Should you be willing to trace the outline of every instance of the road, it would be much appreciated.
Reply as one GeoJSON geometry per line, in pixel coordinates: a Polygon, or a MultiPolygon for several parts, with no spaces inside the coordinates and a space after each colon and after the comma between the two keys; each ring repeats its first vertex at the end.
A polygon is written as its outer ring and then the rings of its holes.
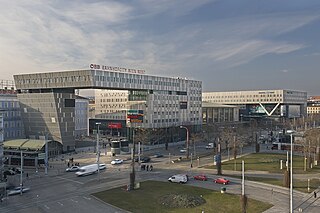
{"type": "MultiPolygon", "coordinates": [[[[102,171],[99,176],[96,174],[84,177],[76,177],[74,173],[63,172],[66,166],[64,161],[58,160],[51,161],[52,168],[49,169],[49,173],[46,177],[42,169],[37,175],[30,170],[29,179],[24,181],[24,185],[32,189],[21,196],[19,195],[10,197],[0,204],[0,213],[19,212],[43,212],[47,213],[60,212],[75,212],[79,213],[92,212],[125,212],[125,211],[95,199],[91,194],[100,191],[127,185],[129,182],[130,164],[129,155],[115,156],[125,160],[124,164],[112,166],[110,164],[111,159],[115,157],[105,156],[101,156],[101,163],[107,163],[107,170],[102,171]]],[[[174,174],[181,173],[186,173],[192,177],[194,174],[205,173],[211,179],[205,182],[197,181],[191,179],[187,184],[198,186],[215,190],[220,190],[221,185],[213,183],[213,179],[217,178],[214,169],[210,171],[195,167],[190,168],[190,162],[170,163],[171,159],[182,157],[177,147],[169,147],[168,152],[161,149],[148,151],[143,154],[150,155],[161,151],[165,156],[162,158],[152,158],[152,164],[154,168],[153,172],[142,171],[137,167],[137,181],[152,180],[167,181],[168,177],[174,174]]],[[[288,189],[250,181],[246,181],[246,193],[248,197],[266,202],[272,203],[274,207],[265,212],[267,213],[276,212],[288,212],[289,204],[289,200],[288,189]]],[[[295,207],[300,206],[306,210],[302,212],[318,212],[319,204],[319,200],[313,203],[308,194],[294,191],[294,201],[295,207]],[[300,205],[304,200],[308,200],[302,205],[300,205]],[[308,208],[305,207],[312,202],[308,208]]],[[[83,165],[95,162],[95,153],[86,152],[64,157],[73,157],[75,161],[83,165]]],[[[230,178],[231,184],[227,186],[227,193],[240,194],[241,190],[240,179],[230,178]]],[[[212,155],[199,160],[201,164],[212,163],[212,155]]],[[[195,148],[198,153],[208,152],[202,145],[195,148]]],[[[243,154],[250,152],[253,147],[243,148],[243,154]]],[[[14,181],[19,180],[15,177],[14,181]]]]}

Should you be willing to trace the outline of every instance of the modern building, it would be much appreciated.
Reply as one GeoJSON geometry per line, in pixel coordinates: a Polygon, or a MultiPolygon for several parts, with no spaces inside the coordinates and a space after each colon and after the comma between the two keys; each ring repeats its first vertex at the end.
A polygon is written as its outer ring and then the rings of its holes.
{"type": "Polygon", "coordinates": [[[3,117],[3,140],[7,140],[19,138],[23,138],[25,136],[24,134],[24,130],[20,109],[20,105],[19,101],[17,97],[16,90],[14,89],[14,85],[13,81],[5,80],[7,81],[1,80],[0,81],[0,110],[2,111],[3,117]]]}
{"type": "Polygon", "coordinates": [[[203,102],[202,105],[202,114],[203,124],[223,123],[231,123],[238,122],[239,120],[239,107],[230,105],[225,105],[203,102]]]}
{"type": "Polygon", "coordinates": [[[202,119],[201,120],[202,111],[201,104],[202,82],[183,78],[174,78],[146,75],[143,70],[130,69],[118,67],[103,66],[91,64],[89,70],[66,71],[15,75],[14,78],[18,93],[18,98],[20,101],[23,121],[26,127],[25,130],[27,136],[48,133],[48,138],[60,142],[63,146],[64,151],[75,150],[75,89],[97,89],[128,90],[127,112],[126,119],[127,127],[131,129],[136,128],[154,129],[157,128],[178,128],[182,125],[197,129],[201,129],[202,119]]]}
{"type": "Polygon", "coordinates": [[[75,103],[75,138],[80,138],[84,136],[88,136],[89,134],[89,100],[86,98],[80,96],[76,96],[75,103]]]}
{"type": "MultiPolygon", "coordinates": [[[[3,127],[3,115],[1,109],[0,112],[0,183],[4,181],[3,173],[4,171],[4,162],[5,160],[3,152],[3,139],[4,141],[3,132],[4,132],[3,127]]],[[[0,190],[1,192],[1,188],[0,190]]]]}
{"type": "Polygon", "coordinates": [[[307,98],[307,92],[300,91],[286,90],[258,90],[254,91],[241,91],[219,92],[204,92],[202,95],[203,101],[218,104],[235,105],[240,107],[240,119],[252,118],[271,117],[282,118],[290,118],[301,117],[306,115],[307,98]]]}

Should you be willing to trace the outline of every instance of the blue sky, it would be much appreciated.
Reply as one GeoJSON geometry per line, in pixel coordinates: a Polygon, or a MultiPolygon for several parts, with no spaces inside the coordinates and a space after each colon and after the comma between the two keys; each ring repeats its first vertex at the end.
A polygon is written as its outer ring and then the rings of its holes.
{"type": "Polygon", "coordinates": [[[127,1],[123,0],[113,1],[76,0],[72,1],[58,0],[10,0],[0,0],[0,79],[13,79],[12,74],[81,69],[87,69],[90,63],[141,69],[152,75],[185,77],[203,81],[203,91],[219,91],[265,89],[290,89],[307,91],[309,95],[320,95],[320,87],[318,82],[320,78],[320,0],[314,0],[147,0],[127,1]]]}

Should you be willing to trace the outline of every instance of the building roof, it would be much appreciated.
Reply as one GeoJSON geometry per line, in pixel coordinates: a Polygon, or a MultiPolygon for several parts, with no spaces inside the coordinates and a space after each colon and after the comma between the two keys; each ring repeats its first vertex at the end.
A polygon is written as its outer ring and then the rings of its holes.
{"type": "MultiPolygon", "coordinates": [[[[37,139],[16,139],[12,140],[4,141],[3,144],[4,149],[14,149],[31,150],[40,150],[45,145],[46,141],[37,139]]],[[[48,142],[50,141],[48,140],[47,140],[48,142]]]]}

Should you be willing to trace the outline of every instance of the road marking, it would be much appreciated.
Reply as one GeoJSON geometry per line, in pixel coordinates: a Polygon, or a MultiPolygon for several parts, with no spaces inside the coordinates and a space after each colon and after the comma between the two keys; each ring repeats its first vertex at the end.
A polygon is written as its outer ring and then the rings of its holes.
{"type": "Polygon", "coordinates": [[[82,197],[88,200],[92,200],[91,199],[90,197],[86,197],[84,196],[82,197]]]}
{"type": "Polygon", "coordinates": [[[61,177],[56,177],[56,178],[69,181],[80,184],[84,184],[84,183],[70,179],[61,177]]]}
{"type": "Polygon", "coordinates": [[[60,202],[56,202],[59,204],[62,206],[64,205],[60,202]]]}
{"type": "Polygon", "coordinates": [[[50,209],[47,205],[44,205],[45,208],[50,209]]]}

